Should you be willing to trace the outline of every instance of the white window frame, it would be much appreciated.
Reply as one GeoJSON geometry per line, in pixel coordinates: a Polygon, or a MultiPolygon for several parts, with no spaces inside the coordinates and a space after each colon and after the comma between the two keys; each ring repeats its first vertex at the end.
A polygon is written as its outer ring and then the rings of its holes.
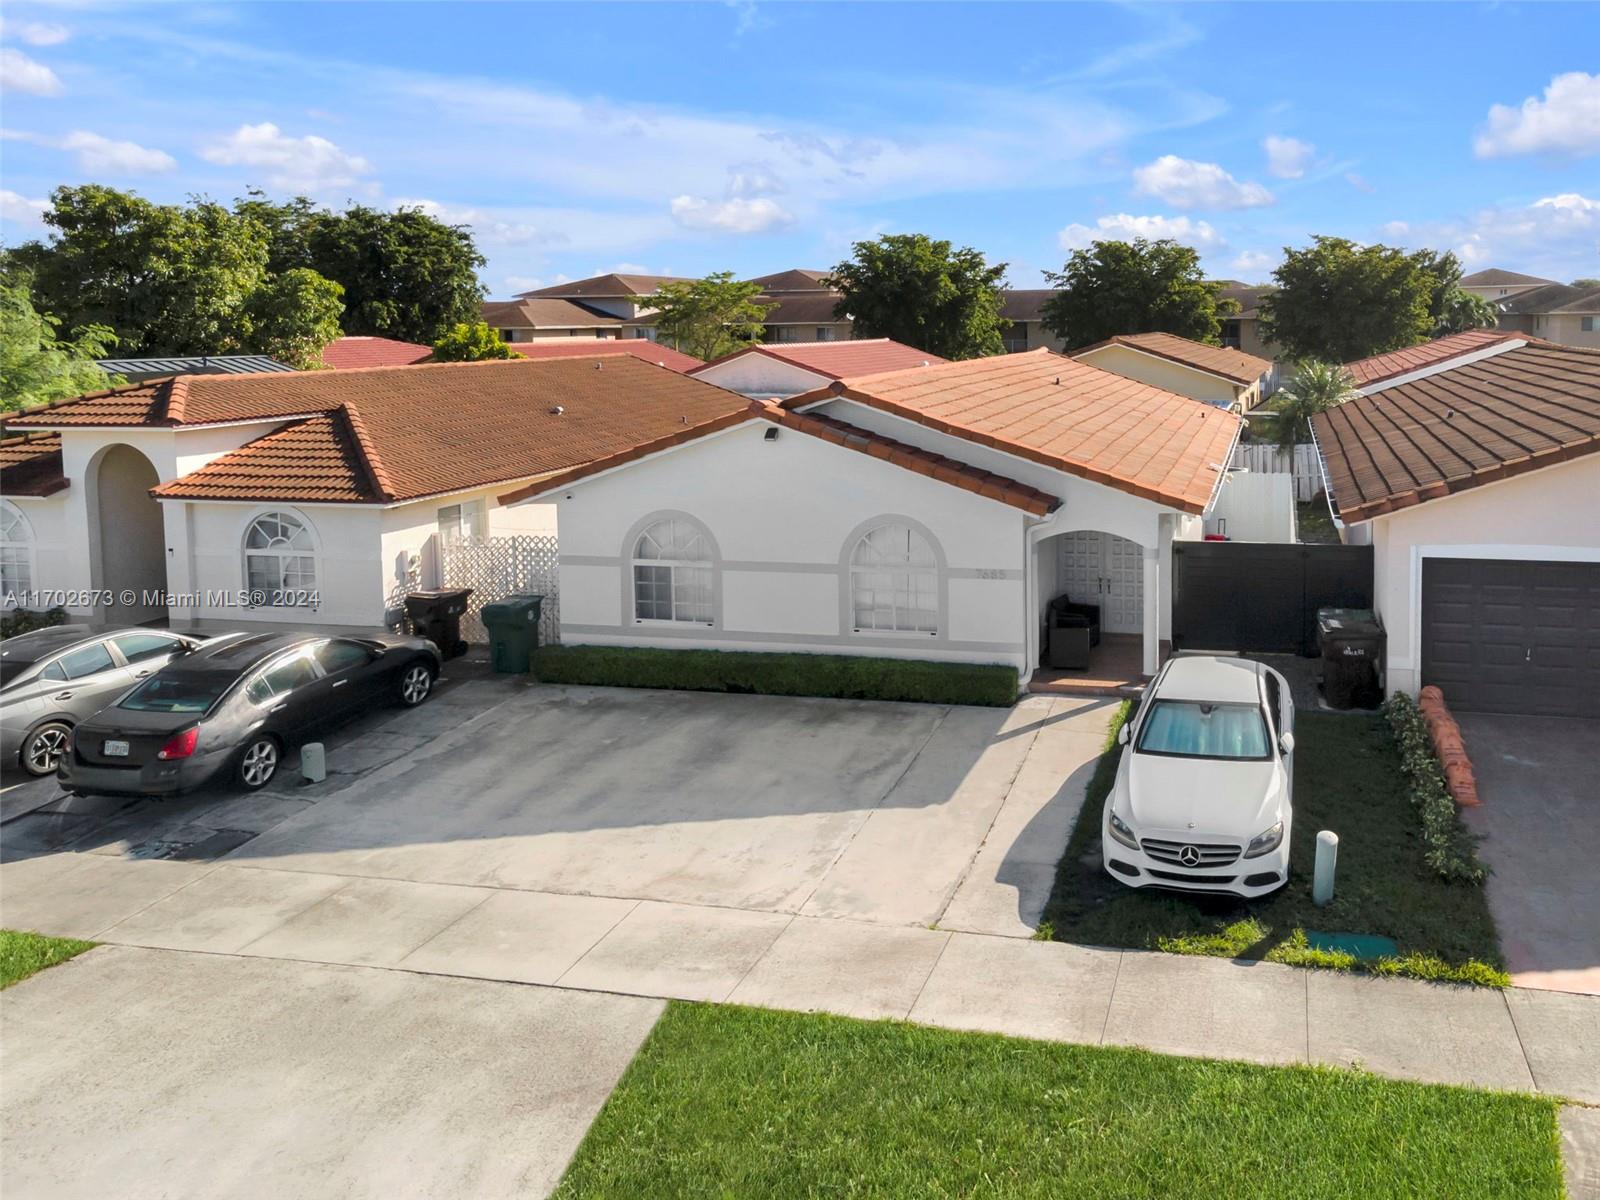
{"type": "Polygon", "coordinates": [[[320,545],[314,525],[299,511],[285,507],[272,507],[254,512],[246,522],[240,540],[242,577],[246,596],[249,600],[245,607],[256,609],[293,609],[312,606],[286,605],[275,601],[272,594],[314,592],[319,591],[321,576],[320,545]],[[281,526],[284,521],[294,522],[306,536],[308,546],[283,549],[271,548],[251,548],[249,544],[251,535],[261,521],[269,519],[277,519],[281,526]],[[279,560],[278,586],[270,591],[265,601],[258,603],[255,599],[256,588],[252,585],[250,563],[251,557],[264,558],[274,557],[279,560]],[[286,586],[283,581],[283,562],[291,558],[305,558],[311,561],[311,580],[309,585],[286,586]]]}
{"type": "Polygon", "coordinates": [[[446,544],[486,540],[488,536],[488,517],[487,502],[483,496],[438,508],[436,516],[436,525],[441,543],[446,544]]]}
{"type": "Polygon", "coordinates": [[[686,625],[716,627],[718,575],[716,546],[704,524],[685,514],[659,514],[648,521],[632,535],[628,549],[629,568],[627,582],[634,624],[682,627],[686,625]],[[640,569],[667,572],[667,606],[672,615],[665,617],[640,615],[640,569]],[[672,546],[700,544],[706,557],[694,558],[646,557],[641,555],[640,548],[646,538],[651,538],[659,546],[667,544],[654,532],[664,526],[673,526],[672,546]],[[679,615],[680,572],[704,572],[704,614],[679,615]],[[684,538],[679,527],[693,532],[690,537],[684,538]]]}
{"type": "Polygon", "coordinates": [[[889,519],[876,523],[855,537],[849,548],[846,604],[851,629],[854,634],[871,636],[940,637],[943,621],[940,557],[934,541],[925,531],[906,521],[889,519]],[[890,625],[862,624],[859,599],[864,588],[870,588],[875,597],[886,591],[889,597],[890,625]],[[884,535],[896,542],[903,536],[906,542],[904,563],[891,559],[863,562],[863,550],[882,556],[884,535]],[[927,602],[923,607],[913,603],[919,597],[927,602]]]}
{"type": "Polygon", "coordinates": [[[0,556],[7,558],[15,557],[12,567],[20,566],[26,571],[26,578],[21,580],[4,575],[4,562],[0,560],[0,599],[9,594],[16,594],[18,604],[24,603],[22,597],[34,590],[36,575],[35,537],[31,522],[21,508],[7,500],[0,500],[0,513],[10,528],[0,532],[0,556]]]}

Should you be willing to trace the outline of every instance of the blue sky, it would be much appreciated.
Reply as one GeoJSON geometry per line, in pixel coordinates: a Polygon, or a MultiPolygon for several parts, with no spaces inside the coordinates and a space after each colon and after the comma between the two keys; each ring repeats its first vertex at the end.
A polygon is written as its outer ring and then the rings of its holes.
{"type": "Polygon", "coordinates": [[[1585,4],[1111,5],[707,3],[697,4],[246,3],[223,6],[18,3],[6,3],[0,38],[0,233],[8,244],[39,234],[38,209],[53,186],[96,180],[166,201],[197,193],[228,201],[251,185],[330,203],[417,204],[475,229],[491,296],[612,269],[694,275],[725,268],[743,274],[836,264],[856,239],[919,230],[980,248],[1026,287],[1094,236],[1173,236],[1198,247],[1215,276],[1264,280],[1282,251],[1320,233],[1457,250],[1470,270],[1493,265],[1563,279],[1600,275],[1600,45],[1600,7],[1585,4]]]}

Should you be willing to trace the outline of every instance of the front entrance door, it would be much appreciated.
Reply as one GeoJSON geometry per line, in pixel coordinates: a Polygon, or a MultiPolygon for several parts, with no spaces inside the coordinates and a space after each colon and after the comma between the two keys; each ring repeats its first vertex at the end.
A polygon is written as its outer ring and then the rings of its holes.
{"type": "Polygon", "coordinates": [[[1141,544],[1099,531],[1080,531],[1060,535],[1058,556],[1060,589],[1074,602],[1100,604],[1102,631],[1110,633],[1141,633],[1143,629],[1143,565],[1141,544]]]}

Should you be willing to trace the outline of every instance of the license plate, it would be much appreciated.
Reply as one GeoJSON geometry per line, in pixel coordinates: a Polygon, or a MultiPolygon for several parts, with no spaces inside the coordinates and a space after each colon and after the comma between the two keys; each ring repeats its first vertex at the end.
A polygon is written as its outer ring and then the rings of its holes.
{"type": "Polygon", "coordinates": [[[103,754],[108,757],[127,757],[130,752],[130,742],[123,740],[106,740],[103,744],[103,754]]]}

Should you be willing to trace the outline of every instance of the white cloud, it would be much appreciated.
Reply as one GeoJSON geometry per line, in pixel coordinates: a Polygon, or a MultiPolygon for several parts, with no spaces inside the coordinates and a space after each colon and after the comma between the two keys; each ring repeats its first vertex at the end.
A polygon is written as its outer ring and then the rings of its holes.
{"type": "Polygon", "coordinates": [[[1368,194],[1375,193],[1376,187],[1358,173],[1352,171],[1345,173],[1343,177],[1348,184],[1359,191],[1368,194]]]}
{"type": "Polygon", "coordinates": [[[17,92],[40,96],[57,96],[64,90],[60,79],[49,67],[34,60],[22,52],[9,47],[0,48],[0,91],[17,92]]]}
{"type": "Polygon", "coordinates": [[[1600,243],[1600,200],[1577,193],[1562,193],[1539,199],[1527,205],[1484,209],[1463,220],[1425,223],[1390,222],[1383,231],[1403,245],[1453,250],[1470,271],[1493,266],[1565,279],[1591,273],[1600,243]]]}
{"type": "Polygon", "coordinates": [[[44,199],[31,199],[9,189],[0,189],[0,218],[20,224],[31,226],[42,224],[42,215],[49,207],[49,202],[44,199]]]}
{"type": "Polygon", "coordinates": [[[1315,151],[1315,146],[1294,137],[1271,135],[1264,139],[1262,144],[1268,160],[1268,172],[1276,178],[1297,179],[1303,177],[1315,151]]]}
{"type": "Polygon", "coordinates": [[[1259,251],[1244,251],[1235,257],[1230,264],[1232,269],[1240,272],[1251,273],[1261,276],[1268,272],[1278,261],[1276,257],[1259,251]]]}
{"type": "Polygon", "coordinates": [[[141,146],[131,141],[111,139],[88,131],[74,131],[57,142],[60,148],[76,153],[81,167],[89,172],[138,173],[170,171],[177,167],[177,161],[169,154],[161,150],[141,146]]]}
{"type": "Polygon", "coordinates": [[[31,46],[42,47],[57,45],[67,40],[71,33],[63,26],[50,23],[29,21],[2,20],[0,24],[0,34],[6,37],[13,37],[31,46]]]}
{"type": "Polygon", "coordinates": [[[1174,155],[1164,155],[1153,162],[1134,171],[1135,194],[1156,196],[1177,208],[1235,209],[1261,206],[1273,203],[1274,197],[1264,186],[1253,182],[1240,182],[1217,164],[1184,159],[1174,155]]]}
{"type": "Polygon", "coordinates": [[[513,245],[561,240],[558,234],[544,234],[535,224],[503,217],[479,208],[450,205],[427,199],[400,198],[392,202],[395,208],[416,208],[446,224],[469,226],[476,236],[495,243],[513,245]]]}
{"type": "Polygon", "coordinates": [[[287,190],[306,190],[351,186],[373,170],[365,158],[348,153],[327,139],[314,135],[297,138],[283,134],[275,124],[264,122],[256,125],[243,125],[232,134],[203,148],[200,153],[207,161],[226,166],[241,166],[264,171],[269,185],[287,190]]]}
{"type": "Polygon", "coordinates": [[[1475,154],[1481,158],[1542,153],[1580,156],[1600,152],[1600,75],[1572,72],[1555,76],[1545,90],[1543,99],[1529,97],[1518,107],[1495,104],[1490,108],[1486,125],[1474,141],[1475,154]]]}
{"type": "Polygon", "coordinates": [[[736,196],[720,202],[689,195],[680,195],[671,201],[670,210],[674,219],[685,228],[739,234],[761,233],[790,224],[794,217],[774,201],[766,197],[749,198],[736,196]]]}
{"type": "Polygon", "coordinates": [[[1096,241],[1142,239],[1153,240],[1169,239],[1202,250],[1217,249],[1226,245],[1225,241],[1209,222],[1182,217],[1173,218],[1157,215],[1118,214],[1099,218],[1094,227],[1078,224],[1069,225],[1058,233],[1058,244],[1068,251],[1085,248],[1096,241]]]}

